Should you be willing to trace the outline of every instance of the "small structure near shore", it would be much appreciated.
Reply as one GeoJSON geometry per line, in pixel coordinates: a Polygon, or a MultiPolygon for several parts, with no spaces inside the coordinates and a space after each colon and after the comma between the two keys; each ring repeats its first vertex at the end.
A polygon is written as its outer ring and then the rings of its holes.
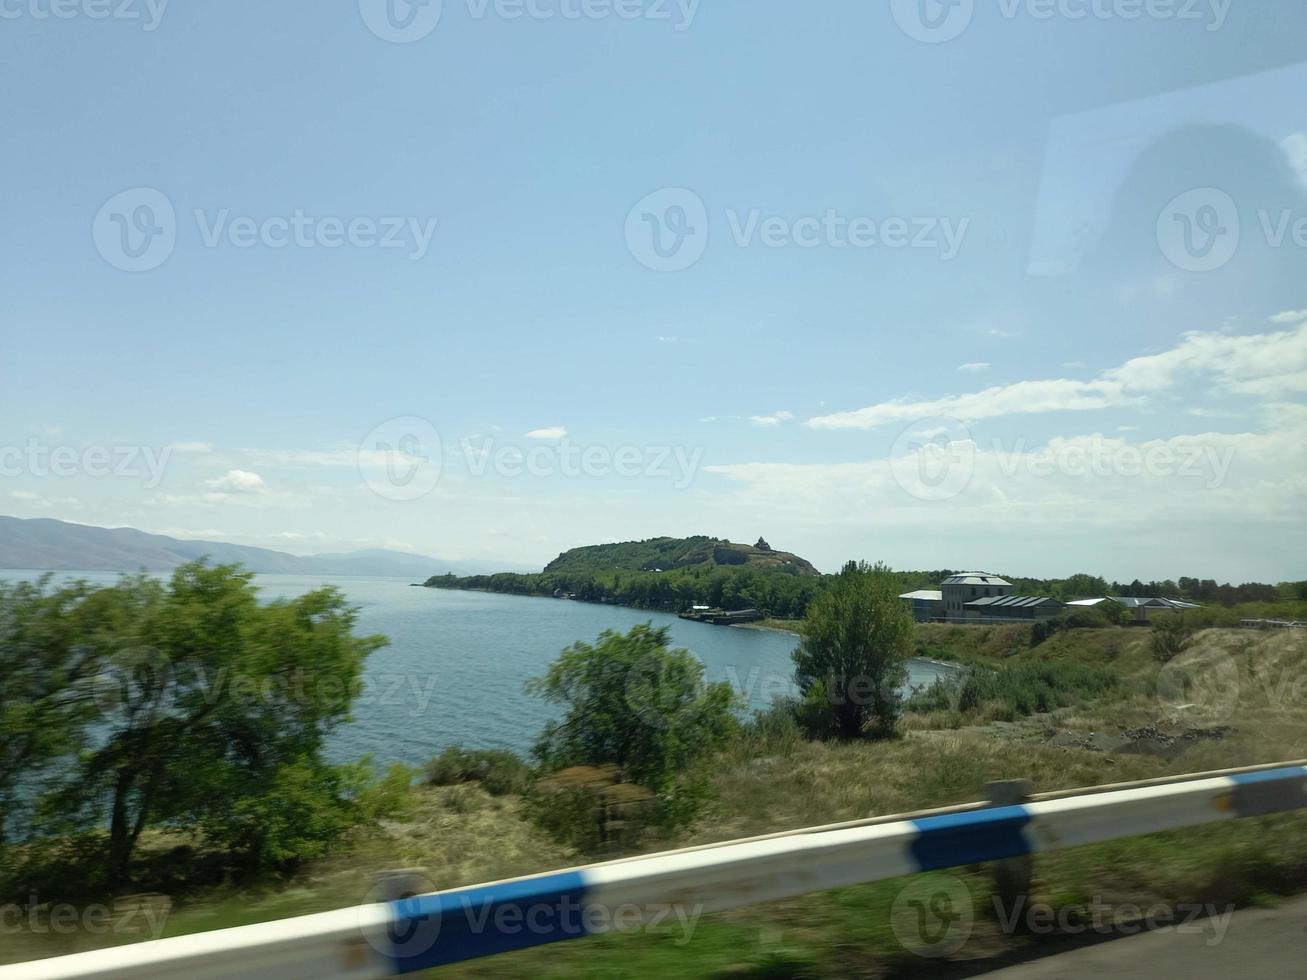
{"type": "Polygon", "coordinates": [[[695,606],[679,614],[681,619],[718,625],[731,625],[756,621],[764,618],[763,613],[756,609],[749,609],[728,611],[723,609],[700,606],[695,606]]]}

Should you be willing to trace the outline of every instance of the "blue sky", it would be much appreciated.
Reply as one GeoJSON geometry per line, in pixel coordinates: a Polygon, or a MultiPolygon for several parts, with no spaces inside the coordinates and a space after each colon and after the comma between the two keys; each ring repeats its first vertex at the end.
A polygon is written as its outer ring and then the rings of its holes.
{"type": "Polygon", "coordinates": [[[690,532],[773,542],[830,569],[851,556],[916,568],[973,566],[1017,573],[1303,578],[1307,338],[1307,66],[1300,51],[1307,8],[1285,3],[985,0],[823,3],[456,0],[411,9],[403,0],[214,4],[79,0],[9,0],[0,7],[0,152],[5,180],[0,295],[0,511],[313,552],[385,545],[446,557],[539,563],[576,544],[690,532]]]}

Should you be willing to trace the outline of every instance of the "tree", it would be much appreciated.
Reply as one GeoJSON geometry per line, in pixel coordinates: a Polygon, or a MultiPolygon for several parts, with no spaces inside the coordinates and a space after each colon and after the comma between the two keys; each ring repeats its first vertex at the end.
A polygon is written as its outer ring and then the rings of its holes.
{"type": "Polygon", "coordinates": [[[91,587],[81,582],[51,590],[49,575],[34,583],[0,584],[0,848],[8,839],[21,837],[34,798],[60,760],[81,743],[88,722],[95,717],[94,703],[85,694],[101,665],[95,647],[86,641],[93,630],[84,604],[91,587]]]}
{"type": "Polygon", "coordinates": [[[669,649],[669,630],[645,623],[624,634],[606,630],[595,644],[579,642],[563,651],[544,676],[527,682],[527,692],[564,707],[563,719],[546,727],[533,748],[533,754],[547,772],[578,766],[616,765],[626,781],[648,787],[674,809],[693,802],[701,788],[697,782],[706,761],[723,746],[736,727],[734,693],[726,682],[704,683],[704,666],[685,649],[669,649]]]}
{"type": "Polygon", "coordinates": [[[846,739],[862,736],[885,737],[892,735],[902,709],[901,690],[907,679],[907,661],[912,651],[914,625],[910,611],[898,597],[896,581],[890,570],[880,562],[874,566],[849,562],[827,590],[810,604],[802,640],[793,653],[796,682],[803,696],[802,714],[810,730],[846,739]]]}
{"type": "Polygon", "coordinates": [[[352,635],[356,616],[336,589],[323,589],[292,600],[260,605],[250,572],[196,563],[178,568],[167,585],[141,575],[84,596],[78,650],[90,649],[98,668],[93,698],[101,715],[70,779],[43,802],[50,819],[83,827],[109,826],[107,868],[110,885],[128,880],[132,853],[144,828],[156,823],[192,826],[260,862],[280,862],[316,834],[332,836],[348,823],[359,788],[358,774],[329,766],[320,756],[324,738],[335,725],[347,719],[366,657],[386,640],[352,635]]]}

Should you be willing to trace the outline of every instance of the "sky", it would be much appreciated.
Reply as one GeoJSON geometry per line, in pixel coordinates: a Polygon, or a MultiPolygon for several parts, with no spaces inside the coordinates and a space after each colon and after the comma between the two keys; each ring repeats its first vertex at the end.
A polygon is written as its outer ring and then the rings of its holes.
{"type": "Polygon", "coordinates": [[[840,0],[806,5],[756,0],[310,0],[203,4],[188,0],[0,0],[0,216],[0,512],[314,553],[377,547],[536,566],[579,544],[701,533],[796,551],[829,572],[851,557],[912,569],[975,568],[1012,574],[1276,581],[1307,578],[1307,63],[1301,54],[1307,7],[1295,0],[840,0]]]}

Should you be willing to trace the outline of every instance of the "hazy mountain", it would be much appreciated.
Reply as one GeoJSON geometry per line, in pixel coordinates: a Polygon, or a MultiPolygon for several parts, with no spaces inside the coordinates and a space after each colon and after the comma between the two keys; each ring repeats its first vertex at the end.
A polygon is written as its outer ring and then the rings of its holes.
{"type": "Polygon", "coordinates": [[[504,568],[501,562],[449,561],[406,553],[377,549],[348,553],[299,556],[268,549],[208,541],[183,540],[127,528],[107,529],[48,519],[22,519],[0,516],[0,568],[14,569],[96,571],[163,571],[204,556],[216,563],[238,563],[255,572],[288,574],[390,576],[424,580],[434,573],[476,574],[504,568]]]}

